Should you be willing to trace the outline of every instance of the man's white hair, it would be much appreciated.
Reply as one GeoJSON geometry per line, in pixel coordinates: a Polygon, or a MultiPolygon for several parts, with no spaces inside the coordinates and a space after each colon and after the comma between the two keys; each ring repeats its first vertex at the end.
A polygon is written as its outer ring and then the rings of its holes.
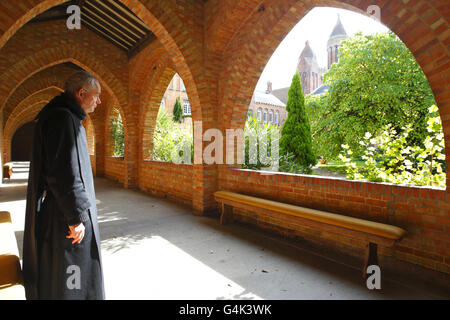
{"type": "Polygon", "coordinates": [[[88,90],[100,84],[97,78],[95,77],[91,74],[85,71],[80,71],[73,74],[66,80],[65,85],[65,92],[73,96],[75,96],[78,91],[82,88],[88,90]]]}

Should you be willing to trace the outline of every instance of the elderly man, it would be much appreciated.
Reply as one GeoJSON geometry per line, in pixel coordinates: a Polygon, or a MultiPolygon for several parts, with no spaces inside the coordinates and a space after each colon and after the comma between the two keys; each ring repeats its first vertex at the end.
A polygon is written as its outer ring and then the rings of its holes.
{"type": "Polygon", "coordinates": [[[82,71],[74,74],[66,81],[65,92],[51,100],[37,115],[28,185],[23,251],[23,265],[24,283],[27,299],[104,299],[104,291],[100,244],[95,195],[92,172],[85,130],[81,121],[100,104],[100,85],[98,80],[89,73],[82,71]]]}

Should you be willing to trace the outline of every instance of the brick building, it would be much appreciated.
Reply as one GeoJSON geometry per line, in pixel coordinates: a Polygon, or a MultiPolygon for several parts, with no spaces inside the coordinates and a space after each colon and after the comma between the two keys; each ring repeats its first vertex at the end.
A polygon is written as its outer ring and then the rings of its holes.
{"type": "Polygon", "coordinates": [[[286,104],[281,101],[275,96],[272,93],[272,83],[269,81],[267,84],[267,88],[265,91],[257,90],[254,91],[249,108],[248,114],[257,117],[260,123],[268,122],[274,125],[282,126],[287,118],[286,104]]]}
{"type": "MultiPolygon", "coordinates": [[[[339,47],[342,47],[341,42],[348,38],[347,34],[338,14],[336,23],[327,42],[327,68],[319,66],[316,55],[310,46],[309,41],[305,41],[305,46],[300,55],[297,66],[297,71],[300,75],[303,94],[305,95],[310,94],[320,94],[327,90],[328,86],[323,84],[323,76],[330,68],[332,63],[338,62],[339,47]]],[[[273,94],[279,98],[282,102],[286,103],[287,102],[289,86],[287,87],[273,90],[273,94]]]]}
{"type": "Polygon", "coordinates": [[[169,114],[173,114],[173,110],[177,98],[182,106],[183,114],[182,123],[188,125],[192,126],[191,109],[190,103],[187,95],[185,86],[180,76],[176,73],[170,82],[167,88],[161,101],[161,107],[164,107],[169,114]]]}
{"type": "MultiPolygon", "coordinates": [[[[67,24],[67,2],[63,0],[0,1],[0,146],[2,164],[10,161],[14,133],[30,121],[49,100],[61,91],[66,77],[80,67],[99,77],[102,87],[102,104],[88,117],[86,124],[93,168],[95,175],[119,181],[126,188],[136,188],[153,195],[167,198],[190,207],[195,215],[216,215],[219,207],[213,195],[216,190],[227,190],[292,204],[399,226],[408,232],[403,240],[391,248],[380,248],[379,262],[385,267],[399,270],[404,276],[415,275],[436,283],[448,283],[450,272],[450,188],[416,187],[314,176],[279,173],[263,176],[258,171],[244,170],[237,164],[216,163],[208,164],[202,161],[201,152],[211,143],[206,137],[194,139],[195,162],[192,166],[152,161],[143,151],[152,148],[155,119],[165,92],[173,76],[178,73],[184,81],[189,99],[193,121],[201,121],[200,134],[215,128],[225,136],[226,129],[243,129],[255,86],[268,60],[282,40],[301,18],[315,6],[333,6],[366,13],[368,1],[335,0],[300,1],[286,0],[250,1],[218,0],[155,0],[151,1],[121,0],[68,2],[82,4],[81,29],[68,29],[67,24]],[[113,108],[119,110],[124,125],[125,151],[123,159],[112,157],[109,124],[113,108]]],[[[380,6],[382,23],[395,32],[411,51],[427,77],[439,108],[446,144],[450,141],[450,37],[448,0],[424,0],[396,1],[372,0],[369,4],[380,6]]],[[[266,217],[262,214],[235,209],[235,220],[272,232],[298,237],[321,246],[328,252],[335,251],[361,259],[367,243],[325,229],[319,230],[266,217]]],[[[450,163],[447,151],[447,169],[450,163]]],[[[450,185],[449,172],[446,185],[450,185]]]]}

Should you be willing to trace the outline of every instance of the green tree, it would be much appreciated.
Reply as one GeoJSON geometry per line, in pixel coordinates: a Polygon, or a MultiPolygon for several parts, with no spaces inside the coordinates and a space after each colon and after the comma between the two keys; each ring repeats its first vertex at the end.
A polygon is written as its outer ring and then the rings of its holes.
{"type": "Polygon", "coordinates": [[[355,156],[361,156],[365,150],[359,143],[360,137],[368,132],[377,137],[386,125],[392,124],[399,137],[407,125],[411,125],[412,129],[407,138],[408,144],[424,148],[423,142],[427,135],[426,126],[427,110],[431,105],[436,104],[428,82],[424,74],[414,57],[404,43],[392,31],[373,35],[363,35],[359,33],[343,42],[339,54],[339,62],[334,64],[325,76],[325,81],[330,87],[325,100],[326,109],[319,124],[313,127],[314,143],[327,146],[329,158],[335,158],[339,154],[342,144],[348,145],[353,151],[355,156]]]}
{"type": "Polygon", "coordinates": [[[153,160],[177,163],[193,163],[193,133],[191,127],[186,127],[179,123],[176,123],[164,107],[159,109],[153,139],[153,150],[149,150],[153,160]],[[186,150],[186,155],[183,154],[186,150]]]}
{"type": "Polygon", "coordinates": [[[314,95],[310,94],[310,95],[305,96],[305,104],[308,117],[311,127],[312,145],[313,153],[316,155],[321,156],[324,160],[328,160],[330,157],[329,142],[328,144],[329,138],[326,131],[322,131],[318,129],[322,126],[328,115],[327,106],[328,108],[327,98],[327,94],[314,95]]]}
{"type": "Polygon", "coordinates": [[[120,113],[117,109],[114,109],[113,111],[115,115],[111,120],[111,135],[114,142],[114,145],[113,156],[119,157],[123,157],[124,155],[124,131],[122,119],[120,113]]]}
{"type": "Polygon", "coordinates": [[[272,143],[276,143],[271,139],[278,139],[280,130],[279,126],[266,122],[260,123],[258,119],[254,116],[250,115],[246,121],[244,129],[244,159],[242,167],[245,169],[262,170],[260,169],[266,170],[273,165],[273,161],[277,160],[275,154],[272,154],[272,143]]]}
{"type": "Polygon", "coordinates": [[[183,112],[182,109],[181,105],[178,98],[176,98],[176,101],[174,105],[173,112],[173,120],[176,122],[181,122],[183,112]]]}
{"type": "Polygon", "coordinates": [[[407,138],[412,129],[410,125],[406,126],[399,137],[396,131],[390,123],[386,126],[380,136],[374,137],[367,131],[363,139],[360,143],[365,148],[365,153],[362,157],[365,161],[366,166],[363,168],[358,168],[354,162],[351,162],[352,152],[347,145],[342,145],[345,154],[340,154],[339,158],[345,163],[346,167],[347,178],[352,179],[366,179],[372,181],[382,181],[396,183],[423,185],[430,185],[444,187],[446,186],[446,175],[444,143],[442,125],[437,106],[434,105],[428,109],[427,122],[427,128],[428,135],[423,142],[424,148],[407,145],[407,138]]]}
{"type": "Polygon", "coordinates": [[[317,161],[312,149],[312,145],[311,130],[309,121],[305,106],[305,101],[301,86],[300,77],[297,71],[293,77],[291,85],[288,92],[288,99],[286,109],[288,112],[288,116],[281,131],[280,146],[280,155],[282,156],[291,153],[294,155],[293,161],[299,165],[305,173],[312,173],[311,166],[315,165],[317,161]]]}

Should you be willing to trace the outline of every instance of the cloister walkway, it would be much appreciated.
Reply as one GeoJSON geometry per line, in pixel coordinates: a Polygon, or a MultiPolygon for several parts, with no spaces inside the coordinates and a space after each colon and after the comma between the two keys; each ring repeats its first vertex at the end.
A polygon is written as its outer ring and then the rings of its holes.
{"type": "MultiPolygon", "coordinates": [[[[104,269],[106,298],[111,299],[450,299],[450,292],[410,279],[402,279],[382,272],[382,290],[368,290],[361,279],[360,262],[331,253],[321,254],[319,250],[301,242],[288,240],[242,224],[221,226],[216,218],[192,215],[190,209],[161,198],[156,198],[139,191],[123,189],[118,183],[102,178],[96,178],[95,182],[104,269]]],[[[0,210],[10,210],[21,257],[27,177],[26,164],[16,162],[12,179],[0,187],[0,210]]]]}

